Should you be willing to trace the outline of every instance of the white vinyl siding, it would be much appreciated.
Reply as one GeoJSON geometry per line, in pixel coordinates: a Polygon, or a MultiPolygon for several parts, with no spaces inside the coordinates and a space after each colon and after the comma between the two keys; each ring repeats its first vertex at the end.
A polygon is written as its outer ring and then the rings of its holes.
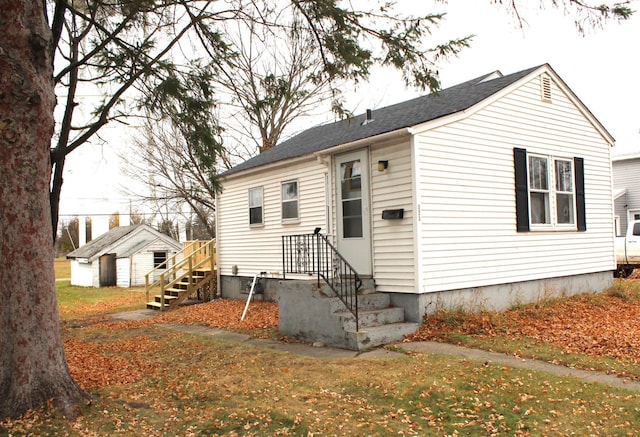
{"type": "Polygon", "coordinates": [[[555,82],[551,81],[552,103],[541,102],[539,78],[535,79],[462,120],[422,132],[416,138],[418,203],[421,211],[419,235],[420,240],[420,293],[474,287],[604,271],[614,269],[612,231],[613,225],[609,155],[609,146],[555,82]],[[529,154],[584,158],[587,231],[543,232],[516,233],[513,147],[523,147],[529,154]]]}
{"type": "Polygon", "coordinates": [[[402,143],[376,146],[371,149],[370,169],[372,198],[372,221],[373,275],[376,280],[376,291],[415,293],[415,245],[413,229],[414,221],[414,200],[412,184],[411,145],[406,138],[402,143]],[[389,209],[404,209],[404,219],[382,220],[382,212],[389,209]],[[388,168],[382,172],[378,171],[378,160],[388,161],[388,168]]]}
{"type": "Polygon", "coordinates": [[[282,235],[312,234],[316,227],[322,227],[322,233],[326,233],[325,173],[329,171],[328,167],[320,163],[314,158],[283,167],[265,169],[258,173],[251,173],[247,175],[234,175],[223,182],[223,192],[218,199],[218,236],[217,240],[218,268],[221,275],[232,275],[231,269],[235,264],[238,268],[238,276],[252,276],[257,273],[264,272],[273,277],[280,277],[282,273],[282,235]],[[281,212],[281,182],[289,180],[298,180],[298,203],[299,219],[294,223],[283,223],[281,212]],[[248,227],[247,189],[257,186],[263,187],[263,207],[264,226],[256,227],[248,227]]]}
{"type": "Polygon", "coordinates": [[[617,159],[612,162],[613,180],[614,190],[626,189],[626,193],[616,200],[616,215],[620,216],[620,228],[621,236],[625,234],[628,224],[628,210],[640,210],[640,157],[636,157],[631,159],[617,159]]]}
{"type": "Polygon", "coordinates": [[[130,278],[130,268],[131,258],[117,258],[116,261],[116,283],[117,287],[127,288],[132,286],[130,278]]]}
{"type": "Polygon", "coordinates": [[[157,239],[149,244],[138,252],[129,257],[118,258],[116,261],[117,275],[117,286],[122,287],[132,287],[145,285],[146,280],[145,276],[152,271],[154,272],[150,275],[150,282],[155,282],[165,270],[163,269],[154,270],[155,258],[154,254],[159,253],[166,253],[166,259],[173,257],[177,252],[176,248],[166,243],[161,239],[157,239]]]}
{"type": "Polygon", "coordinates": [[[90,287],[95,286],[93,280],[94,274],[93,263],[81,263],[77,260],[71,260],[71,285],[78,286],[90,287]]]}

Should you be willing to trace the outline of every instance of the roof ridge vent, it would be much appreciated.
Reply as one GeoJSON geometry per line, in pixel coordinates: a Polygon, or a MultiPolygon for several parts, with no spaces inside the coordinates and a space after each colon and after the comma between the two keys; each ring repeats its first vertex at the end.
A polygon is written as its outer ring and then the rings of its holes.
{"type": "Polygon", "coordinates": [[[367,109],[366,112],[366,116],[365,120],[360,124],[363,126],[364,126],[374,121],[374,120],[372,117],[372,111],[371,109],[367,109]]]}

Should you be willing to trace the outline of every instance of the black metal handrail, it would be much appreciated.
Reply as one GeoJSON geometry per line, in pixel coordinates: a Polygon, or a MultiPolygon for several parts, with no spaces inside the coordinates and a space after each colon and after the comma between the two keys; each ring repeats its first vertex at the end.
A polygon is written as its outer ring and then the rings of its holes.
{"type": "Polygon", "coordinates": [[[283,276],[286,280],[286,273],[317,275],[319,287],[320,279],[324,280],[354,316],[356,324],[356,332],[359,328],[358,313],[358,291],[362,285],[362,280],[357,272],[329,241],[328,237],[317,232],[313,234],[306,234],[282,236],[283,276]]]}

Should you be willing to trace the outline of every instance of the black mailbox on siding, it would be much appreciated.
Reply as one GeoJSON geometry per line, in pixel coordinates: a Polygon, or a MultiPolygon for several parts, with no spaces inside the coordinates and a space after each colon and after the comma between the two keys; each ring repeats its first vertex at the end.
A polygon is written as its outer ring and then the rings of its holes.
{"type": "Polygon", "coordinates": [[[404,215],[404,209],[400,208],[402,209],[397,209],[383,210],[382,215],[382,219],[403,219],[404,215]]]}

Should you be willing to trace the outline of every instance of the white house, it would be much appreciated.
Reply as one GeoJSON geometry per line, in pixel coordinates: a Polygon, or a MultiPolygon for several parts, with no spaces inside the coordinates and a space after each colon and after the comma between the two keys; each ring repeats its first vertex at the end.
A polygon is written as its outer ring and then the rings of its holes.
{"type": "Polygon", "coordinates": [[[615,213],[615,227],[617,236],[625,235],[628,223],[635,220],[640,220],[640,154],[633,154],[614,157],[612,163],[615,213]]]}
{"type": "MultiPolygon", "coordinates": [[[[220,293],[224,296],[234,296],[254,274],[262,272],[266,297],[280,300],[280,331],[309,339],[317,338],[331,342],[320,324],[309,329],[320,305],[298,301],[300,293],[281,280],[296,277],[291,271],[316,273],[311,264],[328,261],[314,246],[314,240],[287,236],[312,234],[317,227],[361,278],[370,278],[370,284],[355,289],[387,296],[390,306],[404,309],[404,322],[420,322],[424,314],[444,305],[500,309],[548,296],[602,290],[611,286],[614,254],[610,152],[614,139],[548,64],[507,75],[497,71],[433,94],[372,111],[350,119],[311,128],[224,173],[224,190],[217,200],[217,248],[220,293]]],[[[341,280],[352,272],[335,272],[336,255],[328,255],[333,275],[341,280]]]]}
{"type": "Polygon", "coordinates": [[[97,287],[110,286],[127,287],[144,285],[146,274],[182,249],[181,244],[177,241],[144,224],[139,224],[114,228],[83,246],[71,252],[66,257],[71,260],[71,285],[97,287]]]}

